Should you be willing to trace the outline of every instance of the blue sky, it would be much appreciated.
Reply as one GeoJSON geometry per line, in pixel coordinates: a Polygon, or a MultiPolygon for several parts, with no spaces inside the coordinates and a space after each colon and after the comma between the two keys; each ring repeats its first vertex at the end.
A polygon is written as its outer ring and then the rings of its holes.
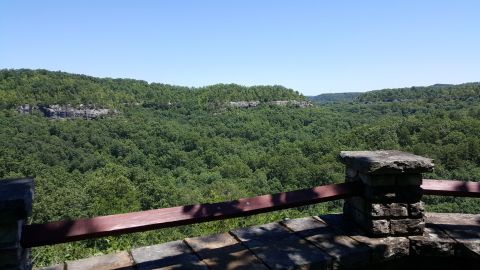
{"type": "Polygon", "coordinates": [[[218,83],[236,83],[244,85],[280,84],[308,95],[330,92],[363,91],[376,89],[440,83],[456,83],[480,81],[480,1],[405,1],[263,1],[257,0],[225,1],[99,1],[39,1],[1,0],[0,5],[0,68],[40,68],[107,77],[132,78],[188,86],[200,86],[218,83]]]}

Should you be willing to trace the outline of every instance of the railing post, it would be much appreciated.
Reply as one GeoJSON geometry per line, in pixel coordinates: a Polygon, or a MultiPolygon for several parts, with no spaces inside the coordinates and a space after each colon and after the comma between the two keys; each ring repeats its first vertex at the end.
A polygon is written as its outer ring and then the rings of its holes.
{"type": "Polygon", "coordinates": [[[342,161],[346,166],[346,182],[361,181],[365,185],[361,196],[346,199],[344,205],[344,215],[366,231],[371,236],[378,237],[408,235],[422,235],[425,227],[424,218],[424,204],[421,200],[422,194],[422,173],[432,171],[434,166],[433,160],[423,157],[399,151],[391,150],[387,151],[342,151],[340,155],[342,161]]]}
{"type": "Polygon", "coordinates": [[[24,270],[32,268],[30,257],[30,250],[22,248],[20,241],[21,241],[23,227],[26,222],[28,217],[31,213],[33,194],[33,179],[13,179],[11,180],[0,180],[0,269],[10,270],[24,270]]]}

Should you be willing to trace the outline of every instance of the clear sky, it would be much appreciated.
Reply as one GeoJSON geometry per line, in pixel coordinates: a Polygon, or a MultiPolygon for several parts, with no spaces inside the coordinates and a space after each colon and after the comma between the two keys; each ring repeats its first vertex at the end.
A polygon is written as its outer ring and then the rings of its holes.
{"type": "Polygon", "coordinates": [[[181,0],[163,1],[108,1],[104,0],[86,1],[40,1],[0,0],[0,68],[42,68],[105,77],[132,78],[188,86],[200,86],[218,83],[236,83],[244,85],[277,84],[292,88],[308,95],[330,92],[363,91],[376,89],[440,83],[456,83],[480,81],[480,0],[433,1],[406,0],[390,1],[268,1],[264,0],[212,1],[186,1],[181,0]]]}

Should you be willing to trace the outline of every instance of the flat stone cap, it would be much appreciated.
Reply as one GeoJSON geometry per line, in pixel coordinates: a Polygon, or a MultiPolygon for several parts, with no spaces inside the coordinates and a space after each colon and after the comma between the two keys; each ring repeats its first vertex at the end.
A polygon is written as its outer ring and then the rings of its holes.
{"type": "Polygon", "coordinates": [[[433,170],[434,164],[432,159],[427,158],[409,153],[393,150],[381,150],[379,151],[343,151],[340,153],[340,157],[343,163],[360,172],[371,174],[387,174],[410,173],[417,173],[430,172],[433,170]]]}

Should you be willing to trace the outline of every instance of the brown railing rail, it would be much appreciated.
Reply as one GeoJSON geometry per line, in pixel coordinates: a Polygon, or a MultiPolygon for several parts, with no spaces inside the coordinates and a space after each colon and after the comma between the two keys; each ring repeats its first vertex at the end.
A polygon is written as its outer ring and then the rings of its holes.
{"type": "Polygon", "coordinates": [[[480,197],[480,182],[469,182],[453,180],[441,180],[427,179],[423,179],[422,189],[423,189],[425,195],[455,196],[458,197],[480,197]]]}
{"type": "Polygon", "coordinates": [[[207,204],[190,205],[136,212],[67,221],[60,221],[43,224],[34,224],[25,226],[22,239],[22,246],[26,248],[31,247],[56,244],[106,236],[110,236],[178,226],[251,215],[334,200],[355,196],[361,192],[361,185],[358,181],[349,183],[333,184],[295,191],[245,198],[232,201],[207,204]]]}
{"type": "MultiPolygon", "coordinates": [[[[191,205],[112,215],[68,221],[60,221],[41,224],[33,224],[25,226],[22,239],[22,246],[26,248],[47,245],[76,241],[100,237],[117,235],[178,226],[251,215],[296,207],[351,197],[358,195],[362,192],[362,186],[360,182],[348,182],[350,183],[333,184],[306,189],[269,195],[265,195],[225,202],[191,205]]],[[[424,179],[422,187],[425,195],[435,195],[469,197],[480,197],[480,183],[446,180],[434,180],[424,179]]]]}

